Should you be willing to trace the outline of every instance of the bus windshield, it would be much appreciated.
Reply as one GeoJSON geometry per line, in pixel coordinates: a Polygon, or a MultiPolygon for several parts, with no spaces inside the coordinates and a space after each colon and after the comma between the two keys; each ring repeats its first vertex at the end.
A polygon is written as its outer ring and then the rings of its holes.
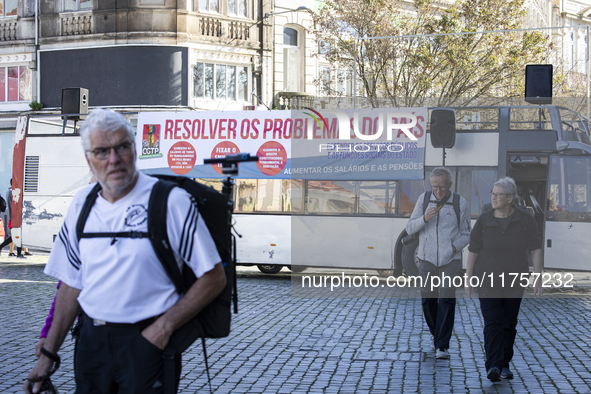
{"type": "Polygon", "coordinates": [[[551,157],[550,164],[550,172],[548,196],[548,206],[547,219],[558,221],[588,221],[591,217],[591,157],[585,156],[567,156],[563,157],[551,157]]]}

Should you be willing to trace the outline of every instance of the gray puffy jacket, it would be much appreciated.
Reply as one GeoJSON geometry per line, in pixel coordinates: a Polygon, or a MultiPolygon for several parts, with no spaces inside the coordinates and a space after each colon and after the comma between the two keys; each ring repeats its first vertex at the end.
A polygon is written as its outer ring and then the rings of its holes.
{"type": "MultiPolygon", "coordinates": [[[[427,223],[424,222],[423,207],[423,200],[425,192],[418,199],[410,218],[406,226],[406,230],[408,234],[413,234],[419,232],[419,245],[417,249],[419,259],[427,261],[437,266],[443,266],[454,260],[461,259],[463,249],[469,244],[471,227],[470,217],[470,213],[467,201],[460,195],[460,226],[458,226],[457,217],[452,204],[453,198],[452,195],[439,212],[439,215],[427,223]],[[456,252],[452,252],[455,246],[456,252]]],[[[433,193],[427,208],[436,207],[437,203],[436,197],[433,193]]]]}

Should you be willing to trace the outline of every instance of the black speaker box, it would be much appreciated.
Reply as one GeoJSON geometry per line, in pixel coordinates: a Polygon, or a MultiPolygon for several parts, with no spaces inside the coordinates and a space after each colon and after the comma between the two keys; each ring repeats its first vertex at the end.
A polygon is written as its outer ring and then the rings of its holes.
{"type": "Polygon", "coordinates": [[[547,65],[526,65],[525,80],[525,101],[532,104],[552,104],[552,89],[553,65],[549,64],[547,65]]]}
{"type": "Polygon", "coordinates": [[[68,116],[69,119],[80,119],[80,116],[78,114],[88,114],[88,89],[82,88],[62,88],[62,107],[61,114],[77,114],[72,116],[68,116]]]}
{"type": "Polygon", "coordinates": [[[431,113],[430,129],[431,143],[434,148],[452,148],[455,143],[456,126],[455,115],[455,110],[448,108],[434,108],[431,113]]]}

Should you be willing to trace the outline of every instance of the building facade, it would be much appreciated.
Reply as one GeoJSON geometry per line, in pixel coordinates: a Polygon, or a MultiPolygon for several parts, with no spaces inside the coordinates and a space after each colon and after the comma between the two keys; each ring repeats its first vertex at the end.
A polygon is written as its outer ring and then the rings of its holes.
{"type": "Polygon", "coordinates": [[[0,21],[0,64],[4,67],[5,95],[0,92],[0,104],[2,110],[28,110],[29,101],[42,102],[45,108],[61,108],[61,89],[67,87],[83,87],[88,89],[90,106],[133,107],[157,106],[205,109],[241,109],[252,102],[250,92],[260,84],[262,46],[260,38],[265,27],[258,23],[263,10],[257,0],[130,0],[125,2],[113,0],[39,0],[15,1],[16,11],[8,9],[9,0],[2,0],[4,13],[0,21]]]}
{"type": "Polygon", "coordinates": [[[271,92],[262,92],[262,71],[271,58],[270,44],[262,39],[271,26],[263,20],[263,14],[271,12],[271,7],[257,0],[0,0],[0,159],[0,190],[6,190],[11,173],[12,147],[17,114],[30,110],[29,104],[36,101],[43,104],[45,113],[60,113],[63,88],[80,87],[88,89],[89,107],[109,107],[130,111],[167,109],[184,110],[242,110],[245,105],[252,105],[255,96],[272,96],[271,92]]]}

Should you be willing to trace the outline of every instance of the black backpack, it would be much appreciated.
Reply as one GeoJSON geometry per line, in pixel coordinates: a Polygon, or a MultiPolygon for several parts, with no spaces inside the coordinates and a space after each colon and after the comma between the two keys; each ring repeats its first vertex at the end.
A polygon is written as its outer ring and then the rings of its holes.
{"type": "Polygon", "coordinates": [[[151,175],[159,179],[154,186],[150,196],[148,210],[148,233],[134,231],[114,233],[84,233],[84,226],[101,188],[98,182],[86,199],[77,222],[76,230],[78,239],[85,238],[106,237],[149,238],[156,254],[179,294],[184,294],[197,279],[192,270],[184,264],[182,272],[179,270],[168,238],[166,222],[168,197],[173,187],[180,187],[190,194],[214,241],[224,267],[226,278],[226,286],[216,298],[184,326],[176,330],[163,354],[164,359],[164,392],[174,392],[174,386],[170,385],[176,378],[175,367],[175,358],[180,355],[198,338],[202,338],[203,347],[208,379],[209,375],[205,343],[205,338],[219,338],[228,336],[230,331],[231,311],[231,300],[234,299],[234,312],[237,313],[237,302],[235,260],[232,255],[231,208],[226,197],[212,188],[203,185],[189,178],[178,176],[151,175]]]}
{"type": "Polygon", "coordinates": [[[5,212],[7,207],[7,203],[5,199],[4,198],[0,196],[0,212],[5,212]]]}

